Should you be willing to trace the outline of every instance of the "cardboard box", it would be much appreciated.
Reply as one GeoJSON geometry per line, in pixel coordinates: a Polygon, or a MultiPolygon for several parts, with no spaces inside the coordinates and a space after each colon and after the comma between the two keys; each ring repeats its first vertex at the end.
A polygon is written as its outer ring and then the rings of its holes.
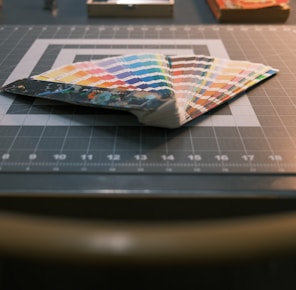
{"type": "Polygon", "coordinates": [[[87,0],[87,8],[89,17],[172,17],[174,12],[174,0],[116,0],[87,0]]]}

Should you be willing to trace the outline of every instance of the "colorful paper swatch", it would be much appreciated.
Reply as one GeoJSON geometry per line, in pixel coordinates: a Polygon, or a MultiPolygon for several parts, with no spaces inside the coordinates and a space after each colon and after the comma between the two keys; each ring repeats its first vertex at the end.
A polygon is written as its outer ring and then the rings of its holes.
{"type": "Polygon", "coordinates": [[[258,63],[254,63],[247,61],[237,61],[200,55],[170,56],[159,54],[147,54],[127,55],[107,58],[102,60],[94,61],[73,63],[47,72],[11,83],[3,88],[5,92],[57,100],[87,106],[95,106],[118,109],[127,110],[136,115],[140,122],[148,125],[172,128],[179,127],[225,102],[243,93],[248,89],[277,73],[277,69],[258,63]]]}

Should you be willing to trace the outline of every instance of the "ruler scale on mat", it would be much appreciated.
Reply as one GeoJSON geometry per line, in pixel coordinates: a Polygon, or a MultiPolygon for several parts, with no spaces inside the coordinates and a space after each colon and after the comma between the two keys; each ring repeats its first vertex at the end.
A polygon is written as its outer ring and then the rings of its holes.
{"type": "MultiPolygon", "coordinates": [[[[219,61],[240,60],[255,64],[262,64],[279,69],[277,75],[235,99],[217,107],[176,129],[159,128],[140,124],[132,114],[124,111],[76,106],[40,98],[32,98],[0,92],[0,173],[46,173],[59,172],[109,174],[118,173],[137,174],[156,174],[243,173],[294,174],[296,170],[296,139],[295,74],[296,28],[292,26],[150,26],[103,26],[99,27],[77,26],[0,26],[0,77],[1,87],[20,79],[39,76],[48,71],[54,71],[73,63],[96,63],[111,62],[125,55],[163,55],[181,59],[181,77],[166,73],[161,69],[158,74],[164,76],[164,83],[158,83],[164,89],[160,93],[173,92],[168,84],[173,83],[176,91],[195,90],[196,98],[179,98],[179,107],[189,115],[188,105],[194,107],[199,96],[205,93],[209,86],[204,80],[213,78],[219,68],[219,61]],[[203,55],[218,60],[215,69],[210,70],[203,80],[191,71],[195,69],[190,59],[192,55],[203,55]]],[[[119,71],[133,70],[122,63],[119,71]]],[[[239,84],[244,77],[234,80],[239,84]]],[[[103,63],[111,69],[113,64],[103,63]]],[[[139,83],[142,75],[137,75],[139,83]]],[[[142,91],[147,83],[143,82],[142,91]]],[[[87,100],[96,100],[90,96],[87,100]]],[[[154,98],[148,98],[148,104],[154,98]]],[[[156,84],[151,78],[150,83],[156,84]]],[[[215,89],[221,89],[218,84],[215,89]]],[[[150,95],[156,92],[148,91],[150,95]]]]}

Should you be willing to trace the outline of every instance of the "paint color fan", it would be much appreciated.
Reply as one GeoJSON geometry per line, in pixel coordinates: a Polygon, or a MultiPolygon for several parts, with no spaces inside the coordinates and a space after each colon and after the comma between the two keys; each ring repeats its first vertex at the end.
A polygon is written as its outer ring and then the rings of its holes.
{"type": "Polygon", "coordinates": [[[248,89],[267,78],[277,73],[277,70],[262,64],[245,61],[236,61],[200,55],[172,56],[145,53],[145,54],[127,55],[107,58],[96,61],[74,63],[27,78],[16,81],[4,87],[4,92],[56,100],[86,106],[94,106],[115,109],[127,110],[136,115],[141,123],[148,125],[171,128],[176,128],[203,114],[238,95],[242,94],[248,89]]]}

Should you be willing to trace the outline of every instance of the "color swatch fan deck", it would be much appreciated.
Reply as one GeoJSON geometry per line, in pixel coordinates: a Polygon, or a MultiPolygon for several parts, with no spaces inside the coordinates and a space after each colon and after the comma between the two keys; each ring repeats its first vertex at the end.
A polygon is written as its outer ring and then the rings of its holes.
{"type": "Polygon", "coordinates": [[[126,110],[136,115],[141,123],[152,126],[171,128],[177,128],[229,100],[243,93],[250,88],[262,81],[277,73],[276,69],[262,64],[245,61],[237,61],[200,55],[172,56],[146,53],[105,58],[101,60],[73,63],[31,77],[18,80],[1,88],[6,92],[16,94],[55,100],[86,106],[102,107],[112,109],[126,110]]]}

